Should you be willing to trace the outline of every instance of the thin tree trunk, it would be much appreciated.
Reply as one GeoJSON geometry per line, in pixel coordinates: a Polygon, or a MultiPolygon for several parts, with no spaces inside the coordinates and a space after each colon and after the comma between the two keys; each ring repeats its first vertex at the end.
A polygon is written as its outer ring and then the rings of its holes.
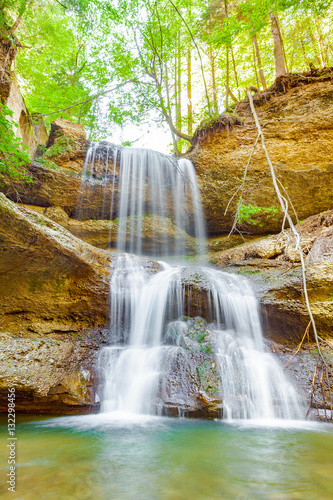
{"type": "Polygon", "coordinates": [[[278,30],[279,32],[280,40],[282,48],[284,59],[285,64],[286,72],[289,73],[288,64],[285,48],[284,44],[279,20],[278,15],[274,16],[276,17],[278,30]]]}
{"type": "Polygon", "coordinates": [[[12,36],[17,29],[22,19],[24,13],[28,5],[29,0],[25,0],[23,5],[19,11],[19,14],[16,20],[12,26],[8,31],[9,35],[12,36]]]}
{"type": "Polygon", "coordinates": [[[290,67],[290,72],[294,71],[293,70],[294,60],[295,53],[296,39],[296,27],[295,25],[293,32],[293,37],[292,35],[293,42],[292,49],[292,53],[290,67]]]}
{"type": "Polygon", "coordinates": [[[317,67],[320,67],[322,62],[321,59],[320,54],[320,50],[318,54],[318,45],[316,37],[312,31],[310,27],[308,29],[308,33],[311,40],[312,46],[313,44],[314,55],[317,67]]]}
{"type": "Polygon", "coordinates": [[[225,105],[225,109],[227,112],[229,105],[229,50],[227,46],[226,48],[226,90],[225,105]]]}
{"type": "Polygon", "coordinates": [[[169,76],[169,75],[167,63],[164,63],[165,75],[165,81],[167,100],[167,108],[170,115],[171,115],[171,111],[170,96],[169,76]]]}
{"type": "Polygon", "coordinates": [[[267,88],[266,82],[262,66],[262,63],[259,48],[256,34],[254,34],[252,38],[255,51],[258,65],[260,78],[263,89],[266,90],[267,88]]]}
{"type": "Polygon", "coordinates": [[[176,96],[176,128],[181,132],[182,125],[181,108],[181,59],[180,36],[180,31],[178,31],[177,40],[176,58],[175,65],[175,73],[176,71],[175,80],[175,86],[177,87],[176,96]]]}
{"type": "Polygon", "coordinates": [[[302,50],[303,57],[305,65],[309,70],[310,68],[310,66],[308,58],[306,54],[305,48],[302,35],[302,29],[300,24],[298,20],[296,24],[298,29],[298,36],[299,40],[302,50]]]}
{"type": "Polygon", "coordinates": [[[174,70],[174,108],[175,118],[175,122],[176,128],[178,125],[178,84],[177,77],[178,73],[177,66],[177,48],[175,49],[174,70]]]}
{"type": "Polygon", "coordinates": [[[236,66],[234,55],[232,47],[231,48],[231,53],[233,65],[234,72],[236,84],[237,86],[238,96],[238,100],[242,99],[241,98],[241,96],[240,92],[238,76],[236,66]]]}
{"type": "Polygon", "coordinates": [[[188,113],[188,134],[191,135],[193,134],[193,115],[192,94],[192,72],[191,68],[192,64],[191,57],[191,50],[189,47],[187,54],[187,94],[188,102],[187,107],[188,113]]]}
{"type": "Polygon", "coordinates": [[[239,101],[232,92],[230,88],[231,87],[228,87],[228,91],[230,96],[234,101],[236,103],[240,102],[239,101]]]}
{"type": "Polygon", "coordinates": [[[322,42],[322,38],[319,27],[318,26],[318,22],[316,18],[315,21],[315,30],[316,32],[315,37],[317,41],[318,45],[318,48],[320,56],[321,63],[323,69],[325,66],[325,59],[323,47],[322,42]]]}
{"type": "Polygon", "coordinates": [[[282,75],[286,74],[286,70],[283,51],[282,42],[277,18],[272,11],[269,14],[270,18],[271,26],[272,37],[274,46],[274,50],[275,68],[276,78],[282,75]]]}
{"type": "Polygon", "coordinates": [[[253,64],[254,70],[256,81],[256,83],[258,91],[259,91],[260,87],[258,77],[256,63],[256,59],[254,46],[252,43],[253,55],[253,64]]]}
{"type": "Polygon", "coordinates": [[[215,66],[215,58],[211,47],[209,47],[209,57],[211,65],[212,86],[213,100],[213,108],[215,113],[218,114],[218,109],[217,92],[216,85],[215,66]]]}

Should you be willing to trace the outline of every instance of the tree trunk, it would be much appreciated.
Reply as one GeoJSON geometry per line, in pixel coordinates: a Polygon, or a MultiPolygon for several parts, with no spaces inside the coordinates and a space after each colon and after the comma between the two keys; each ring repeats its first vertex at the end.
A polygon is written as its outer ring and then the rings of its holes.
{"type": "Polygon", "coordinates": [[[258,77],[256,63],[255,49],[253,44],[252,43],[253,55],[253,65],[255,76],[256,81],[256,85],[259,92],[260,87],[258,77]]]}
{"type": "Polygon", "coordinates": [[[279,32],[280,40],[282,48],[284,59],[285,66],[287,74],[288,73],[289,73],[287,57],[286,55],[285,48],[281,31],[280,26],[279,19],[277,15],[276,14],[277,25],[279,32]]]}
{"type": "Polygon", "coordinates": [[[189,47],[187,54],[187,95],[188,101],[187,105],[188,115],[188,134],[191,135],[193,134],[193,115],[192,94],[192,77],[191,68],[192,64],[191,57],[191,50],[189,47]]]}
{"type": "Polygon", "coordinates": [[[231,98],[232,98],[235,103],[238,103],[239,101],[232,92],[230,88],[231,87],[228,87],[228,91],[231,98]]]}
{"type": "Polygon", "coordinates": [[[175,69],[176,71],[175,84],[177,88],[176,97],[176,128],[181,132],[182,125],[181,106],[181,58],[180,35],[180,31],[178,31],[176,55],[176,60],[175,69]]]}
{"type": "Polygon", "coordinates": [[[259,48],[256,34],[254,34],[252,38],[257,60],[259,71],[260,78],[263,89],[266,90],[267,88],[266,82],[262,66],[262,63],[259,48]]]}
{"type": "Polygon", "coordinates": [[[212,86],[213,102],[213,107],[214,113],[218,114],[218,106],[217,93],[216,84],[215,65],[215,59],[212,48],[210,46],[209,49],[209,57],[211,65],[212,86]]]}
{"type": "Polygon", "coordinates": [[[237,86],[238,96],[238,100],[242,99],[241,98],[241,96],[240,92],[238,76],[237,71],[236,64],[232,47],[231,48],[231,53],[233,65],[234,72],[236,84],[237,86]]]}
{"type": "Polygon", "coordinates": [[[0,41],[0,103],[5,104],[9,96],[11,86],[12,82],[12,75],[11,68],[12,64],[17,52],[17,47],[18,43],[16,39],[5,38],[1,38],[0,41]]]}
{"type": "Polygon", "coordinates": [[[286,68],[285,66],[282,42],[277,18],[272,11],[269,14],[270,18],[271,26],[272,37],[274,46],[274,50],[275,68],[276,78],[282,75],[286,74],[286,68]]]}
{"type": "Polygon", "coordinates": [[[225,106],[225,110],[228,111],[229,103],[229,50],[227,46],[226,48],[226,91],[225,106]]]}

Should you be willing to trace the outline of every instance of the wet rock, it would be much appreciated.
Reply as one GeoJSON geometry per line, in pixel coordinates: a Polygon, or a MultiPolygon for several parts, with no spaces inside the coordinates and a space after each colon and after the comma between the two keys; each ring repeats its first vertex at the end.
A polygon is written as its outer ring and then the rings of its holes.
{"type": "Polygon", "coordinates": [[[309,414],[308,418],[322,421],[331,420],[331,410],[333,403],[331,386],[333,382],[333,359],[332,352],[333,344],[331,339],[321,343],[321,349],[326,364],[325,375],[321,380],[322,372],[322,367],[321,362],[317,365],[318,361],[318,351],[316,347],[311,341],[310,345],[306,339],[301,349],[295,355],[296,349],[291,349],[285,346],[276,344],[269,343],[268,347],[278,359],[281,364],[284,368],[286,373],[296,387],[304,402],[304,417],[310,403],[312,410],[309,409],[309,414]],[[317,373],[314,386],[315,390],[313,392],[313,382],[316,366],[317,366],[317,373]]]}
{"type": "MultiPolygon", "coordinates": [[[[294,344],[300,341],[309,322],[309,317],[304,300],[299,254],[294,249],[295,242],[290,235],[275,235],[244,244],[233,249],[216,253],[214,257],[219,267],[248,276],[254,283],[262,306],[265,335],[277,342],[294,344]]],[[[333,246],[332,242],[333,210],[310,217],[296,226],[302,236],[301,245],[306,258],[306,274],[309,297],[319,333],[322,337],[326,338],[332,335],[333,319],[333,286],[332,282],[333,262],[333,246]]]]}
{"type": "Polygon", "coordinates": [[[124,241],[127,251],[133,252],[137,249],[139,242],[141,248],[140,253],[147,255],[159,255],[165,253],[167,248],[171,252],[175,252],[180,241],[185,241],[185,250],[187,254],[194,254],[196,250],[196,243],[195,239],[188,235],[182,230],[178,228],[172,223],[171,219],[157,216],[145,216],[141,218],[141,237],[138,231],[138,221],[137,217],[128,217],[125,231],[119,231],[119,218],[112,221],[107,221],[95,220],[85,221],[69,220],[65,227],[73,234],[87,242],[100,248],[116,248],[119,236],[124,241]],[[132,222],[134,227],[133,232],[131,228],[132,222]]]}
{"type": "Polygon", "coordinates": [[[6,334],[0,334],[0,411],[7,411],[8,397],[8,387],[15,388],[15,407],[17,412],[34,413],[89,413],[98,411],[99,403],[95,401],[96,381],[96,373],[94,368],[95,354],[92,350],[79,344],[72,339],[60,340],[55,340],[51,338],[21,338],[6,334]]]}
{"type": "MultiPolygon", "coordinates": [[[[113,221],[103,220],[89,220],[81,221],[74,219],[70,219],[64,210],[60,207],[51,207],[45,208],[32,205],[26,205],[20,204],[22,207],[40,214],[44,215],[58,224],[62,226],[78,238],[92,245],[102,249],[112,249],[117,247],[117,242],[119,233],[123,240],[128,251],[132,251],[136,249],[138,242],[138,231],[133,231],[135,237],[131,240],[131,217],[127,217],[127,222],[126,231],[119,232],[119,218],[113,221]]],[[[177,243],[185,241],[185,245],[184,249],[188,255],[195,254],[196,250],[196,240],[174,225],[170,219],[157,216],[152,217],[146,216],[141,219],[141,254],[156,256],[166,252],[166,245],[171,253],[176,251],[177,243]]]]}
{"type": "MultiPolygon", "coordinates": [[[[93,180],[82,183],[80,175],[72,171],[63,169],[54,165],[54,168],[35,161],[26,167],[26,173],[32,179],[32,183],[27,183],[18,180],[14,181],[7,177],[3,176],[3,184],[0,189],[8,198],[15,202],[40,207],[58,207],[65,211],[68,217],[84,219],[93,219],[97,220],[109,217],[109,209],[103,211],[103,206],[110,207],[112,196],[112,187],[109,182],[110,189],[104,190],[105,186],[103,182],[93,180]],[[79,214],[77,207],[80,200],[81,207],[79,214]]],[[[117,185],[114,190],[114,196],[117,196],[117,185]]]]}
{"type": "Polygon", "coordinates": [[[222,414],[221,385],[221,378],[214,353],[215,349],[214,336],[205,320],[199,317],[192,319],[184,317],[182,321],[175,321],[169,325],[165,338],[165,342],[175,344],[174,348],[167,350],[162,362],[161,370],[163,374],[160,387],[160,400],[156,405],[164,415],[175,416],[182,416],[190,418],[220,418],[222,414]]]}
{"type": "MultiPolygon", "coordinates": [[[[1,275],[0,292],[2,299],[0,305],[0,330],[12,333],[27,333],[32,331],[42,335],[57,331],[61,332],[76,331],[86,327],[105,327],[109,322],[109,282],[113,254],[96,248],[75,237],[61,226],[53,222],[42,214],[32,212],[16,205],[0,193],[0,271],[1,275]]],[[[159,265],[148,259],[142,259],[143,265],[155,273],[159,265]]]]}

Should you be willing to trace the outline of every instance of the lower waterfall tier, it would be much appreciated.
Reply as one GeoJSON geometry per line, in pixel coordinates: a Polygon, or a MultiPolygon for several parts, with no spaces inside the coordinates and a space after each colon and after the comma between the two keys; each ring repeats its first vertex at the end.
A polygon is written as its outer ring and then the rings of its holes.
{"type": "Polygon", "coordinates": [[[198,282],[204,282],[207,301],[206,306],[211,322],[184,317],[187,268],[171,266],[161,263],[162,270],[153,275],[148,275],[139,259],[128,255],[119,257],[111,282],[111,310],[110,333],[122,330],[125,344],[106,347],[101,352],[99,364],[104,387],[100,392],[103,412],[120,411],[124,412],[163,414],[173,407],[175,394],[178,402],[183,400],[183,405],[177,405],[179,414],[190,413],[194,403],[190,396],[212,398],[211,416],[222,416],[228,419],[248,418],[255,419],[272,419],[276,418],[297,419],[302,415],[298,396],[279,364],[265,350],[257,301],[247,280],[239,276],[201,267],[192,269],[198,282]],[[202,354],[202,358],[193,370],[193,352],[202,354]]]}

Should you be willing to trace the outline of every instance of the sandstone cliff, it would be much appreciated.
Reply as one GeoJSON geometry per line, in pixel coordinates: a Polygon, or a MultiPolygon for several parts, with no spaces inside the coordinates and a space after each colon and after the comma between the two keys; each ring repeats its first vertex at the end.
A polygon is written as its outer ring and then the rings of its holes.
{"type": "MultiPolygon", "coordinates": [[[[301,76],[295,75],[284,77],[265,93],[254,96],[255,107],[264,133],[267,147],[285,196],[294,207],[299,220],[333,207],[333,94],[332,69],[326,69],[316,75],[301,76]]],[[[245,169],[257,137],[257,132],[248,102],[244,100],[234,108],[234,116],[223,115],[214,123],[207,123],[197,132],[192,146],[186,155],[196,166],[209,233],[220,234],[230,230],[239,196],[235,196],[225,216],[224,213],[231,198],[241,185],[245,169]]],[[[266,208],[279,205],[274,193],[266,159],[259,142],[254,152],[247,174],[243,199],[244,205],[252,205],[266,208]]],[[[255,225],[243,224],[240,229],[254,233],[277,232],[281,229],[282,213],[274,217],[258,216],[255,225]]]]}

